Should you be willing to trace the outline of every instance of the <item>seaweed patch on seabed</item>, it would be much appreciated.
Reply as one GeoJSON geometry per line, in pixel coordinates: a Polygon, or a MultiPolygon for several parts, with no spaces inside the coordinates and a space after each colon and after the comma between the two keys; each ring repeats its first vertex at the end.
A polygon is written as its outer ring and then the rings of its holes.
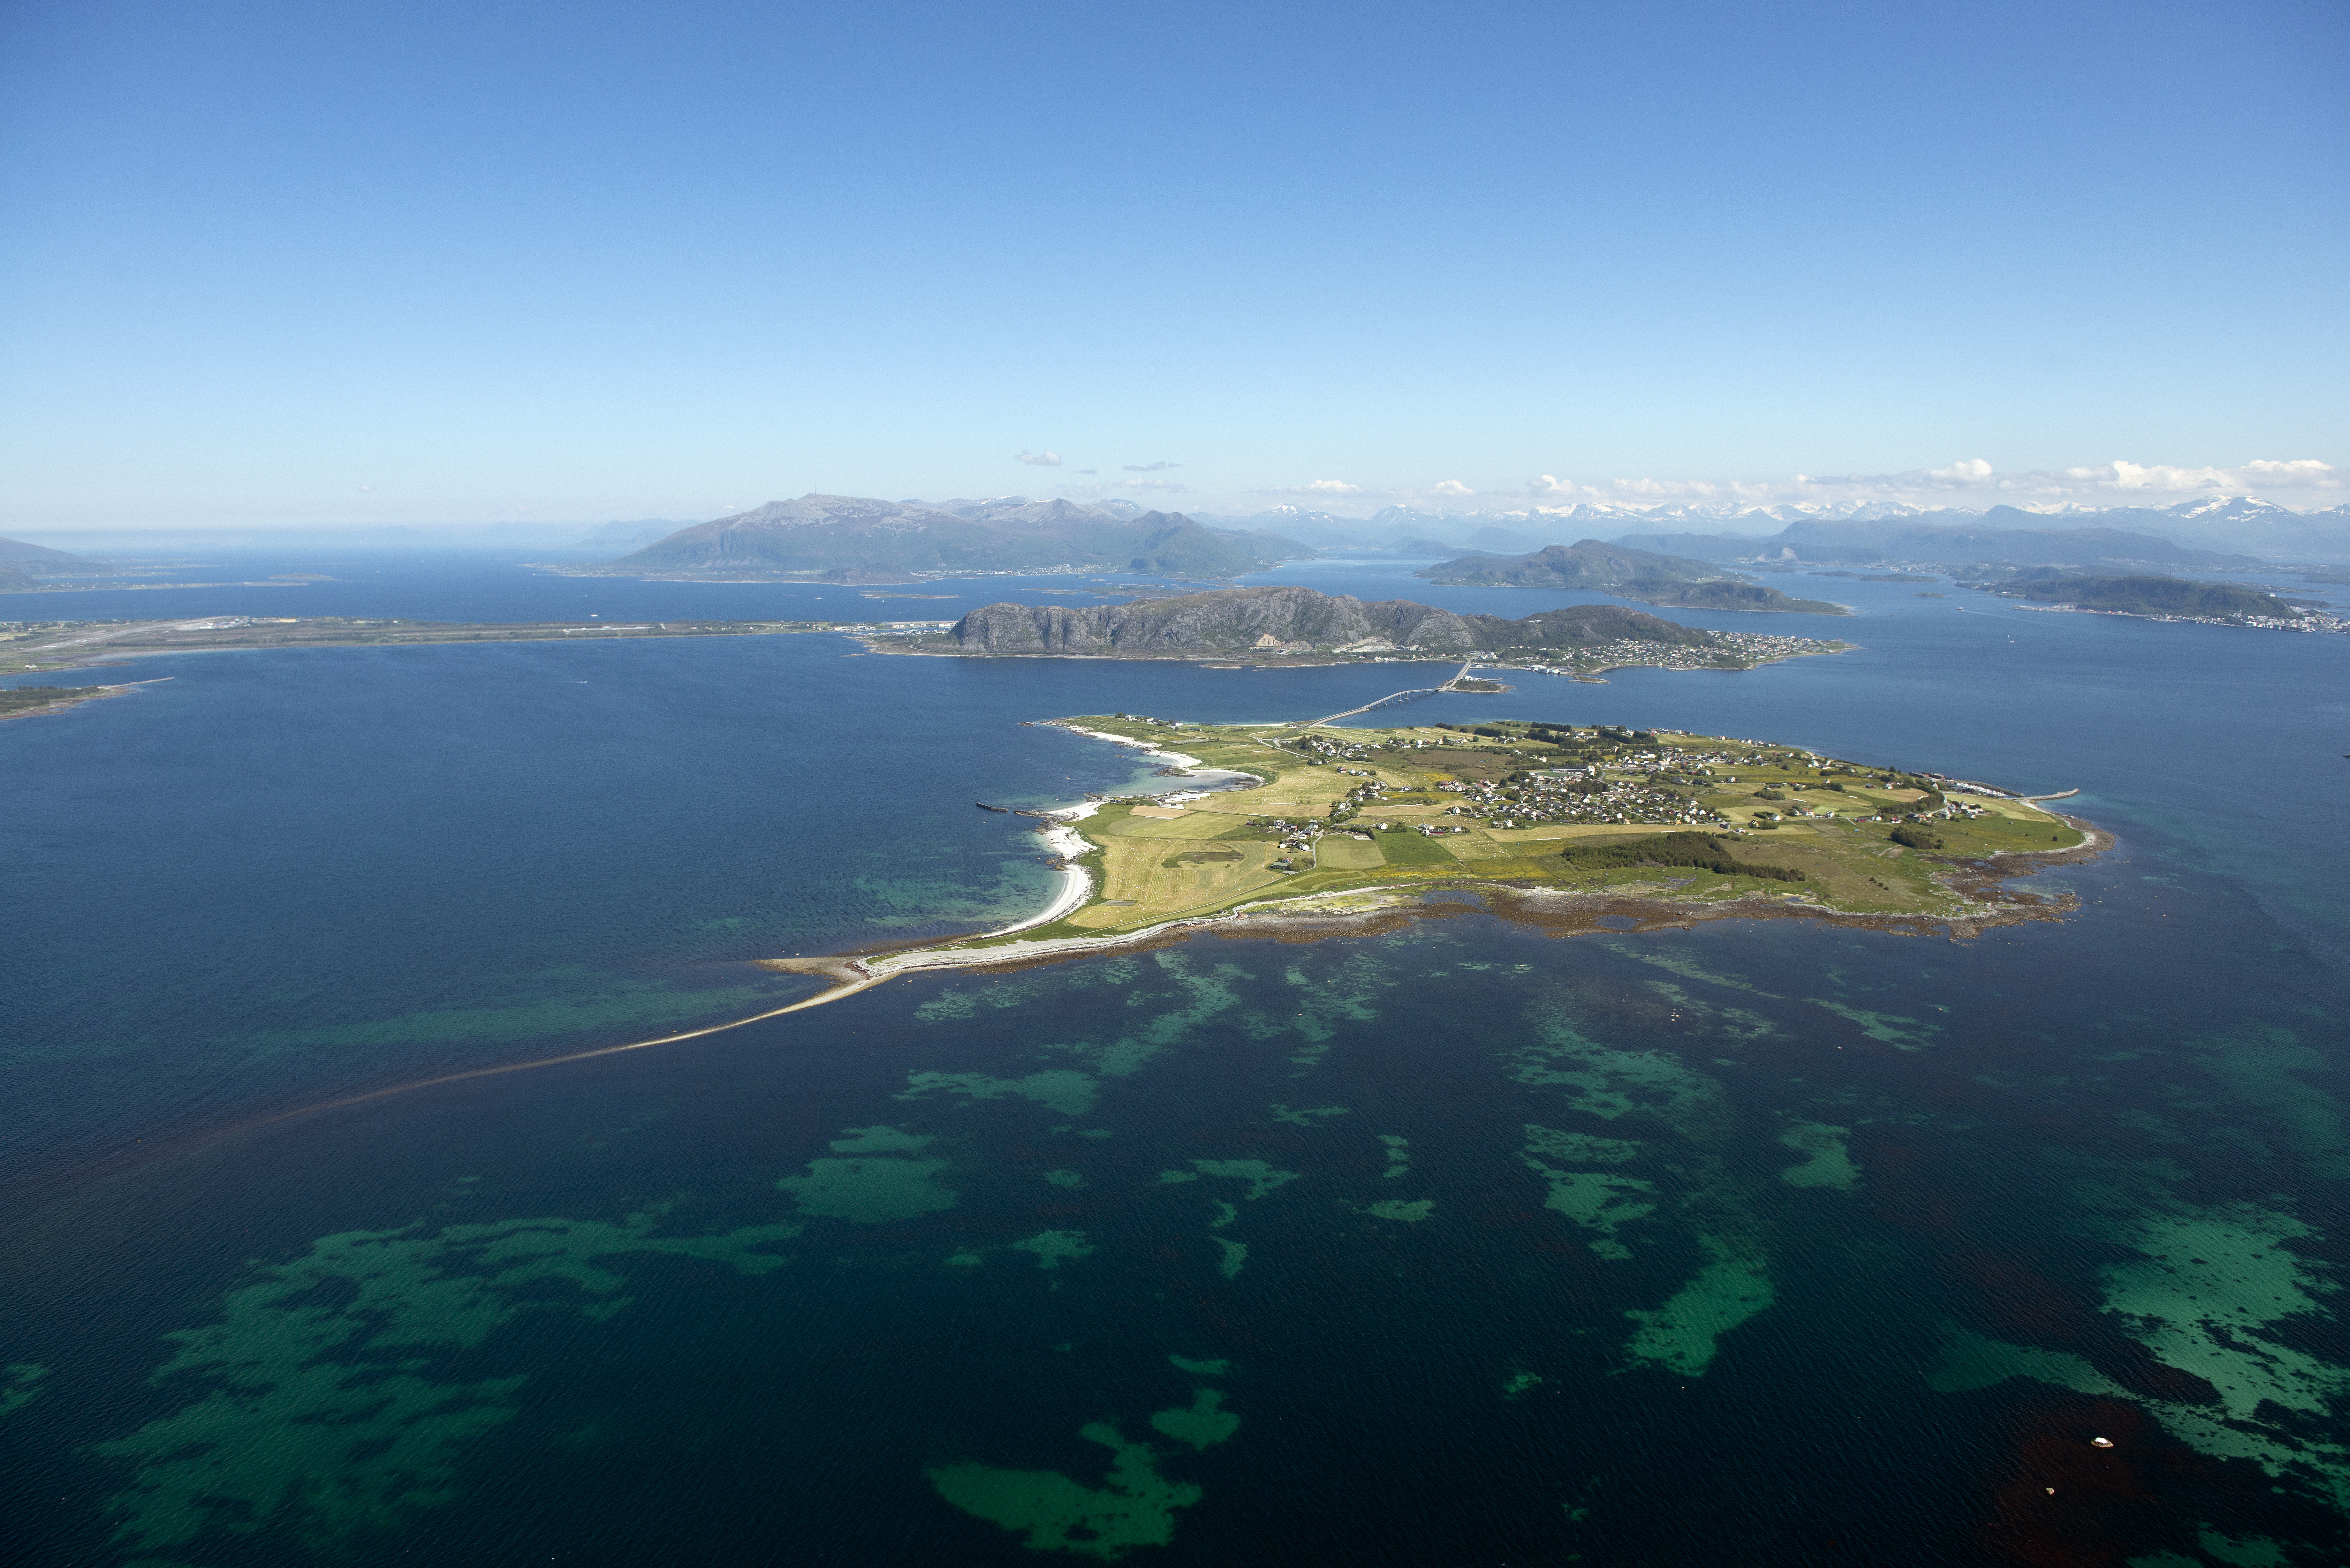
{"type": "Polygon", "coordinates": [[[934,1138],[903,1132],[891,1126],[845,1129],[845,1137],[829,1144],[837,1158],[810,1160],[806,1176],[780,1178],[775,1185],[793,1196],[802,1215],[861,1223],[880,1223],[911,1219],[956,1206],[958,1194],[936,1181],[938,1173],[949,1168],[949,1160],[897,1158],[901,1155],[921,1153],[934,1138]]]}
{"type": "Polygon", "coordinates": [[[1284,1104],[1275,1103],[1270,1106],[1274,1120],[1307,1127],[1316,1126],[1329,1119],[1350,1114],[1348,1107],[1323,1106],[1295,1110],[1284,1104]]]}
{"type": "MultiPolygon", "coordinates": [[[[1173,991],[1133,991],[1128,1004],[1145,1007],[1155,1002],[1174,1003],[1137,1028],[1107,1042],[1072,1042],[1041,1044],[1039,1054],[1077,1057],[1090,1068],[1051,1067],[1017,1078],[997,1078],[983,1073],[912,1072],[908,1075],[908,1087],[894,1098],[916,1102],[941,1093],[965,1103],[1023,1097],[1069,1118],[1085,1117],[1097,1105],[1105,1080],[1132,1075],[1209,1022],[1239,1003],[1232,984],[1249,977],[1229,963],[1202,971],[1184,954],[1164,950],[1151,955],[1151,966],[1174,983],[1173,991]]],[[[1057,988],[1055,980],[1032,977],[1019,981],[1003,982],[969,993],[946,993],[959,999],[953,1008],[933,1018],[966,1018],[982,1004],[1010,1008],[1057,988]]],[[[1118,970],[1128,985],[1146,972],[1143,963],[1129,958],[1097,966],[1099,971],[1118,970]]],[[[944,997],[915,1010],[919,1017],[944,997]]]]}
{"type": "Polygon", "coordinates": [[[1386,967],[1368,952],[1356,952],[1326,967],[1324,973],[1310,975],[1303,961],[1284,966],[1283,981],[1299,993],[1286,1014],[1254,1009],[1243,1015],[1241,1025],[1253,1040],[1273,1040],[1294,1032],[1302,1043],[1289,1059],[1299,1070],[1292,1076],[1303,1076],[1320,1064],[1342,1023],[1369,1023],[1379,1015],[1371,1002],[1377,991],[1392,982],[1386,967]]]}
{"type": "Polygon", "coordinates": [[[1776,993],[1766,992],[1742,978],[1716,973],[1702,967],[1693,959],[1669,947],[1604,939],[1598,944],[1611,952],[1668,971],[1692,981],[1747,992],[1764,997],[1774,997],[1776,993]]]}
{"type": "Polygon", "coordinates": [[[1657,1310],[1629,1309],[1625,1315],[1642,1325],[1625,1347],[1633,1360],[1657,1363],[1687,1376],[1702,1376],[1716,1353],[1720,1337],[1773,1305],[1774,1295],[1764,1257],[1741,1243],[1743,1239],[1700,1233],[1697,1241],[1707,1260],[1700,1272],[1657,1310]]]}
{"type": "Polygon", "coordinates": [[[1099,1084],[1091,1075],[1073,1069],[1049,1069],[1017,1079],[998,1079],[981,1073],[949,1074],[935,1072],[918,1072],[908,1075],[909,1088],[893,1097],[901,1100],[919,1100],[935,1092],[953,1095],[964,1103],[1015,1097],[1028,1099],[1067,1117],[1081,1117],[1088,1114],[1097,1101],[1099,1084]]]}
{"type": "Polygon", "coordinates": [[[463,1381],[432,1376],[525,1314],[569,1311],[600,1322],[626,1309],[629,1281],[598,1264],[631,1253],[689,1257],[756,1276],[790,1261],[770,1250],[803,1229],[785,1222],[690,1238],[658,1235],[664,1211],[657,1208],[617,1222],[549,1218],[331,1235],[316,1241],[304,1257],[261,1268],[251,1282],[227,1293],[220,1322],[168,1334],[179,1350],[149,1378],[158,1387],[192,1380],[203,1396],[125,1437],[93,1446],[92,1453],[136,1466],[129,1486],[113,1499],[117,1544],[140,1554],[176,1550],[208,1534],[285,1533],[315,1552],[345,1549],[367,1533],[398,1529],[459,1496],[458,1463],[468,1443],[515,1417],[524,1375],[463,1381]]]}
{"type": "Polygon", "coordinates": [[[1619,1049],[1591,1038],[1580,1030],[1578,1018],[1562,998],[1531,1010],[1533,1041],[1510,1053],[1511,1076],[1523,1085],[1560,1086],[1573,1108],[1611,1121],[1636,1111],[1659,1119],[1685,1137],[1698,1135],[1716,1116],[1723,1095],[1719,1082],[1685,1065],[1679,1058],[1663,1052],[1619,1049]]]}
{"type": "Polygon", "coordinates": [[[2350,1125],[2340,1098],[2310,1081],[2306,1075],[2340,1070],[2335,1064],[2286,1030],[2269,1028],[2241,1037],[2207,1042],[2218,1049],[2191,1059],[2219,1080],[2234,1097],[2268,1114],[2282,1128],[2282,1140],[2300,1156],[2315,1175],[2335,1179],[2350,1177],[2350,1125]]]}
{"type": "Polygon", "coordinates": [[[1852,1160],[1843,1141],[1849,1129],[1814,1123],[1799,1123],[1782,1133],[1778,1142],[1808,1157],[1805,1163],[1782,1169],[1779,1179],[1797,1188],[1822,1188],[1848,1192],[1856,1189],[1861,1173],[1852,1160]]]}
{"type": "Polygon", "coordinates": [[[2251,1460],[2272,1479],[2298,1481],[2339,1508],[2350,1508],[2350,1449],[2321,1433],[2336,1428],[2340,1401],[2350,1389],[2350,1373],[2286,1342],[2288,1321],[2324,1316],[2318,1298],[2340,1288],[2286,1244],[2315,1234],[2297,1220],[2249,1203],[2202,1209],[2183,1208],[2141,1220],[2126,1239],[2139,1256],[2104,1270],[2106,1313],[2161,1364],[2201,1379],[2217,1393],[2211,1404],[2167,1400],[2123,1386],[2080,1355],[2001,1342],[1953,1327],[1948,1330],[1943,1360],[1928,1382],[1939,1393],[1968,1392],[2019,1376],[2138,1404],[2183,1443],[2213,1458],[2251,1460]]]}
{"type": "Polygon", "coordinates": [[[1039,1269],[1055,1270],[1065,1260],[1078,1259],[1092,1255],[1096,1249],[1087,1241],[1084,1231],[1052,1230],[1010,1244],[1013,1250],[1031,1252],[1037,1257],[1039,1269]]]}
{"type": "MultiPolygon", "coordinates": [[[[1204,1495],[1199,1485],[1166,1479],[1158,1470],[1161,1457],[1148,1442],[1128,1442],[1115,1424],[1096,1421],[1080,1428],[1079,1437],[1111,1450],[1110,1467],[1100,1487],[1086,1486],[1058,1470],[1018,1470],[967,1461],[930,1469],[927,1475],[942,1497],[957,1508],[1023,1535],[1026,1547],[1118,1560],[1138,1547],[1168,1545],[1174,1536],[1176,1511],[1196,1505],[1204,1495]]],[[[1230,1439],[1241,1424],[1241,1417],[1222,1409],[1222,1391],[1195,1388],[1192,1405],[1156,1412],[1149,1418],[1152,1428],[1196,1451],[1230,1439]]]]}
{"type": "Polygon", "coordinates": [[[1587,1243],[1591,1251],[1608,1260],[1629,1260],[1634,1253],[1616,1237],[1617,1230],[1656,1211],[1656,1184],[1611,1171],[1572,1169],[1576,1165],[1617,1166],[1636,1158],[1642,1147],[1637,1142],[1562,1132],[1534,1124],[1525,1124],[1524,1164],[1549,1181],[1550,1193],[1544,1206],[1565,1215],[1572,1222],[1598,1233],[1598,1239],[1587,1243]]]}
{"type": "Polygon", "coordinates": [[[1671,1011],[1669,1021],[1700,1023],[1731,1041],[1743,1044],[1772,1037],[1779,1033],[1778,1026],[1763,1015],[1748,1009],[1706,1002],[1677,985],[1663,981],[1650,981],[1647,988],[1663,999],[1671,1011]]]}
{"type": "MultiPolygon", "coordinates": [[[[1534,1041],[1509,1054],[1520,1083],[1561,1087],[1571,1107],[1606,1122],[1652,1121],[1686,1157],[1659,1169],[1679,1192],[1674,1208],[1703,1260],[1696,1274],[1656,1309],[1628,1309],[1625,1315],[1638,1326],[1623,1347],[1631,1363],[1652,1363],[1689,1377],[1704,1374],[1723,1336],[1773,1303],[1764,1230],[1739,1184],[1709,1147],[1720,1131],[1724,1098],[1720,1083],[1665,1053],[1612,1048],[1585,1033],[1568,1001],[1556,997],[1530,1012],[1534,1041]]],[[[1527,1123],[1524,1163],[1551,1186],[1547,1206],[1600,1234],[1592,1250],[1618,1260],[1631,1256],[1614,1233],[1623,1226],[1648,1219],[1661,1208],[1661,1180],[1573,1167],[1627,1165],[1647,1152],[1643,1142],[1569,1132],[1527,1123]]]]}
{"type": "Polygon", "coordinates": [[[1051,973],[1033,972],[1012,978],[994,979],[972,990],[947,989],[913,1009],[913,1017],[923,1023],[960,1022],[976,1015],[981,1008],[1007,1009],[1021,1006],[1061,990],[1129,984],[1141,974],[1140,961],[1134,956],[1120,956],[1082,967],[1066,968],[1051,973]]]}
{"type": "MultiPolygon", "coordinates": [[[[1200,1176],[1221,1179],[1243,1180],[1250,1184],[1244,1200],[1253,1201],[1263,1198],[1284,1185],[1299,1179],[1298,1173],[1275,1168],[1267,1162],[1256,1159],[1215,1160],[1195,1159],[1191,1162],[1200,1176]]],[[[1162,1172],[1161,1179],[1195,1179],[1191,1175],[1162,1172]]]]}
{"type": "Polygon", "coordinates": [[[1856,1024],[1867,1037],[1907,1052],[1924,1049],[1942,1027],[1904,1016],[1864,1011],[1830,1000],[1807,997],[1807,1001],[1856,1024]]]}
{"type": "Polygon", "coordinates": [[[0,1390],[0,1417],[4,1417],[30,1403],[40,1392],[39,1386],[49,1371],[45,1365],[34,1363],[16,1363],[6,1366],[7,1383],[0,1390]]]}

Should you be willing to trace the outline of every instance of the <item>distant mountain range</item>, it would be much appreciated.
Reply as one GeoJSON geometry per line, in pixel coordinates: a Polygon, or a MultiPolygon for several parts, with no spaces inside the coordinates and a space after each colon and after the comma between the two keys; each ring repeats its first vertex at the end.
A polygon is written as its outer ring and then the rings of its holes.
{"type": "Polygon", "coordinates": [[[1627,533],[1619,544],[1718,562],[1856,565],[1897,562],[2015,566],[2157,566],[2199,569],[2250,568],[2261,565],[2253,556],[2189,548],[2156,535],[2108,527],[2044,528],[2042,515],[2000,506],[1960,525],[1905,520],[1801,520],[1766,537],[1686,533],[1627,533]]]}
{"type": "Polygon", "coordinates": [[[824,575],[849,580],[872,580],[890,573],[1037,570],[1068,566],[1145,572],[1180,578],[1229,577],[1317,553],[1305,544],[1258,529],[1213,528],[1179,514],[1115,510],[1059,500],[1034,503],[1019,497],[941,505],[814,493],[683,528],[610,564],[609,570],[661,570],[728,575],[824,575]]]}
{"type": "MultiPolygon", "coordinates": [[[[835,576],[838,580],[879,580],[912,572],[1037,570],[1056,567],[1144,571],[1178,577],[1226,578],[1329,550],[1367,549],[1452,562],[1478,554],[1514,557],[1588,540],[1721,565],[1855,566],[1902,561],[1945,566],[2069,566],[2087,568],[2251,569],[2268,560],[2350,563],[2350,504],[2307,514],[2247,497],[2209,498],[2156,508],[2067,506],[2043,512],[2002,504],[1981,511],[1879,503],[1837,507],[1708,502],[1458,510],[1398,504],[1358,518],[1291,504],[1235,514],[1161,513],[1124,499],[1035,501],[1023,495],[930,502],[811,494],[702,524],[650,519],[607,523],[569,539],[575,546],[634,551],[606,569],[835,576]]],[[[543,530],[549,524],[504,524],[487,535],[543,530]]]]}
{"type": "Polygon", "coordinates": [[[1555,545],[1515,557],[1473,555],[1419,570],[1415,576],[1451,585],[1532,587],[1596,591],[1659,605],[1725,609],[1846,614],[1845,607],[1825,601],[1797,598],[1684,556],[1659,553],[1586,539],[1570,546],[1555,545]]]}
{"type": "MultiPolygon", "coordinates": [[[[1794,545],[1797,559],[1846,563],[1887,558],[1887,541],[1907,531],[1918,547],[1953,548],[1960,536],[2019,531],[2062,535],[2098,529],[2126,533],[2175,550],[2201,551],[2232,566],[2250,549],[2275,560],[2350,561],[2350,504],[2306,514],[2246,496],[2195,500],[2158,508],[2067,506],[2042,513],[2002,504],[1981,511],[1878,503],[1837,508],[1709,502],[1637,506],[1610,504],[1461,511],[1392,505],[1361,520],[1288,506],[1250,515],[1201,519],[1221,526],[1269,527],[1323,548],[1378,548],[1409,554],[1459,555],[1471,548],[1513,555],[1586,537],[1714,560],[1752,560],[1794,545]],[[1835,556],[1821,553],[1837,547],[1879,555],[1835,556]]],[[[1993,543],[1988,555],[1892,556],[1962,563],[2004,560],[2011,550],[1993,543]]],[[[2175,556],[2151,555],[2133,558],[2160,564],[2187,565],[2175,556]]]]}
{"type": "Polygon", "coordinates": [[[965,650],[1001,654],[1067,653],[1137,657],[1176,657],[1255,651],[1459,652],[1533,648],[1567,649],[1624,640],[1696,648],[1728,648],[1724,636],[1616,606],[1576,606],[1515,619],[1455,613],[1404,600],[1370,602],[1303,588],[1265,587],[1228,589],[1110,606],[1083,607],[996,604],[972,610],[949,634],[965,650]]]}

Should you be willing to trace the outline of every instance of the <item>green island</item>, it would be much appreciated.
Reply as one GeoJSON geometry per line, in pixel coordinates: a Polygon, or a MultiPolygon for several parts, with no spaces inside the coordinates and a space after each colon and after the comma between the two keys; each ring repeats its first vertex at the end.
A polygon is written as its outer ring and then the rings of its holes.
{"type": "Polygon", "coordinates": [[[768,960],[773,967],[830,976],[838,986],[801,1007],[917,970],[1051,960],[1212,925],[1275,934],[1284,926],[1406,911],[1436,893],[1485,892],[1497,910],[1526,918],[1626,926],[1788,915],[1955,934],[2060,912],[2065,902],[2006,889],[2004,881],[2103,846],[2095,830],[1993,785],[1831,757],[1777,742],[1681,732],[1523,721],[1341,729],[1318,722],[1217,726],[1116,713],[1047,722],[1136,748],[1191,775],[1162,794],[1096,798],[1075,809],[1025,812],[1057,854],[1065,888],[1045,915],[1003,932],[860,955],[768,960]],[[1225,789],[1241,774],[1259,782],[1225,789]]]}
{"type": "Polygon", "coordinates": [[[1528,587],[1591,590],[1660,606],[1749,611],[1846,615],[1848,607],[1830,601],[1795,598],[1742,575],[1699,560],[1585,539],[1572,545],[1550,545],[1521,556],[1506,557],[1475,553],[1419,571],[1413,575],[1451,585],[1528,587]]]}
{"type": "MultiPolygon", "coordinates": [[[[265,649],[278,649],[754,636],[833,631],[876,637],[910,637],[936,629],[938,622],[730,621],[605,622],[593,617],[582,621],[532,623],[448,623],[399,618],[221,617],[183,619],[0,621],[0,676],[120,663],[130,656],[265,649]]],[[[0,720],[60,712],[88,701],[128,694],[150,680],[86,686],[0,688],[0,720]]]]}

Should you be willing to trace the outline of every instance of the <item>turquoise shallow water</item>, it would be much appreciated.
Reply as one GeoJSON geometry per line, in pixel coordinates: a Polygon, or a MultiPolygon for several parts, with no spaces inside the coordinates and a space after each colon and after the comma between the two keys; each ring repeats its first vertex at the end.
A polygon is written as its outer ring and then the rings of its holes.
{"type": "Polygon", "coordinates": [[[796,987],[743,960],[981,922],[1031,905],[1045,875],[1018,827],[968,803],[1055,800],[1134,776],[1121,756],[1018,720],[1113,707],[1214,720],[1325,712],[1402,683],[1396,668],[1255,673],[852,658],[837,639],[228,656],[146,661],[171,684],[1,732],[13,988],[2,1485],[32,1562],[1087,1561],[2215,1563],[2339,1561],[2350,1494],[2350,1341],[2337,1314],[2350,1149],[2341,1047],[2340,841],[2309,829],[2340,809],[2344,642],[2070,617],[1921,614],[1890,597],[1839,628],[1866,651],[1736,676],[1637,674],[1421,705],[1430,718],[1504,712],[1725,729],[2041,788],[2074,786],[2120,849],[2041,880],[2079,894],[2078,915],[1957,943],[1777,921],[1566,940],[1464,902],[1398,929],[1311,943],[1219,940],[988,979],[920,981],[682,1046],[434,1087],[215,1136],[338,1095],[726,1016],[796,987]]]}

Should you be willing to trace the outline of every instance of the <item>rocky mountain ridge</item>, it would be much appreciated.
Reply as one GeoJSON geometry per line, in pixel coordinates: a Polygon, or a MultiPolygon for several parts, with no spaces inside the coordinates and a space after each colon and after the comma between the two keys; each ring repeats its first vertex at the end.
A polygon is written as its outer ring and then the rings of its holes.
{"type": "Polygon", "coordinates": [[[1524,647],[1567,649],[1626,640],[1707,649],[1722,641],[1716,634],[1615,606],[1578,606],[1516,619],[1456,613],[1407,600],[1368,601],[1291,586],[1230,589],[1109,606],[1082,607],[1003,603],[982,607],[963,616],[948,635],[958,648],[973,652],[1180,656],[1223,653],[1319,651],[1462,653],[1524,647]]]}
{"type": "Polygon", "coordinates": [[[1040,570],[1071,566],[1143,571],[1178,577],[1227,577],[1315,553],[1310,547],[1262,531],[1212,529],[1180,514],[1150,512],[1131,515],[1061,500],[1034,503],[1016,497],[963,504],[953,510],[917,503],[811,493],[681,529],[612,563],[608,570],[662,569],[741,576],[836,574],[866,581],[886,573],[1040,570]]]}

